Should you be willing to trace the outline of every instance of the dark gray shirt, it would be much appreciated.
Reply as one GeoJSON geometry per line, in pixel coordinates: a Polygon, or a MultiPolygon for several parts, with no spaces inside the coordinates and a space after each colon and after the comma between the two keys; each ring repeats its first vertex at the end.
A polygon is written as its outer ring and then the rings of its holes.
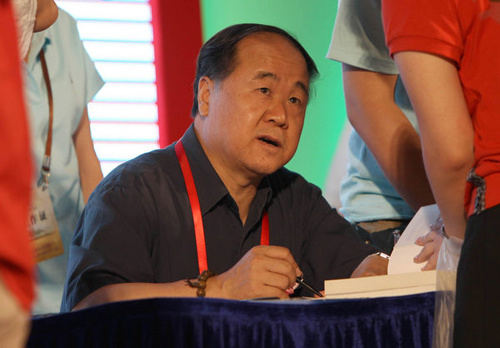
{"type": "MultiPolygon", "coordinates": [[[[130,282],[162,283],[197,277],[199,273],[192,213],[181,170],[173,145],[142,155],[118,167],[101,182],[92,194],[78,224],[70,249],[68,273],[61,311],[69,311],[87,295],[105,285],[130,282]]],[[[245,225],[241,222],[236,204],[206,156],[191,125],[182,140],[191,167],[199,198],[205,233],[208,267],[216,273],[225,272],[238,262],[245,253],[260,243],[262,213],[265,208],[269,213],[270,244],[288,247],[307,280],[321,290],[325,279],[349,277],[357,265],[374,250],[359,241],[348,223],[331,208],[322,196],[320,189],[306,181],[298,174],[282,169],[264,178],[251,205],[245,225]]]]}

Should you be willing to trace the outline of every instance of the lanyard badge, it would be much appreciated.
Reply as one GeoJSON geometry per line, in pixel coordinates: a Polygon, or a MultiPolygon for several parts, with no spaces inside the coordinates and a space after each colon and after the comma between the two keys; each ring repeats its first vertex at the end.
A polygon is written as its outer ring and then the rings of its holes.
{"type": "Polygon", "coordinates": [[[62,241],[50,196],[48,186],[44,184],[38,185],[33,191],[31,215],[30,216],[30,224],[35,252],[35,256],[37,263],[56,256],[61,255],[64,251],[62,241]]]}
{"type": "Polygon", "coordinates": [[[34,248],[36,261],[40,262],[62,254],[64,250],[61,237],[58,226],[49,192],[50,161],[52,138],[53,110],[53,100],[48,71],[43,51],[43,48],[39,55],[42,64],[42,68],[48,94],[49,114],[49,125],[44,160],[42,166],[42,173],[38,185],[34,188],[32,196],[32,207],[29,219],[29,224],[32,234],[34,248]]]}

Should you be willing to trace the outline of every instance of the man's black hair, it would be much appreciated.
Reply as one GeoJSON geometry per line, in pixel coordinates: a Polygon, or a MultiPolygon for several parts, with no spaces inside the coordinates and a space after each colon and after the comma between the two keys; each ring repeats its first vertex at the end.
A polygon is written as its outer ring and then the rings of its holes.
{"type": "Polygon", "coordinates": [[[316,64],[303,47],[297,40],[284,30],[274,26],[248,23],[249,24],[239,24],[228,27],[220,31],[207,41],[202,47],[198,55],[197,64],[196,75],[193,88],[194,90],[194,99],[191,114],[194,118],[198,111],[198,87],[199,81],[202,77],[206,76],[218,82],[222,81],[234,71],[236,63],[236,54],[237,44],[244,38],[252,34],[261,32],[268,33],[274,33],[282,36],[289,40],[300,52],[305,60],[310,81],[313,81],[319,74],[316,64]]]}

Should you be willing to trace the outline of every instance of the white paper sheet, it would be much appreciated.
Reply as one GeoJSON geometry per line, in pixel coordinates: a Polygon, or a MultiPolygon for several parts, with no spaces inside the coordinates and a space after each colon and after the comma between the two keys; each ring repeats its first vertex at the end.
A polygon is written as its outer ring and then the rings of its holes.
{"type": "Polygon", "coordinates": [[[413,258],[420,252],[423,247],[415,244],[417,238],[425,235],[431,231],[430,226],[435,224],[440,217],[440,213],[436,204],[420,208],[408,225],[395,246],[391,255],[388,268],[388,274],[394,274],[416,272],[421,271],[421,269],[426,263],[417,264],[413,262],[413,258]]]}

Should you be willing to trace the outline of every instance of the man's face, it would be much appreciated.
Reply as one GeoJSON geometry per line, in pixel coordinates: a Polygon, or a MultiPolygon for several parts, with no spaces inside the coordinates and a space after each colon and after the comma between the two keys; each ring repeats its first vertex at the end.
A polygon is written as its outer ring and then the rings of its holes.
{"type": "Polygon", "coordinates": [[[200,80],[199,89],[199,114],[196,118],[195,123],[199,134],[197,122],[202,128],[200,140],[210,160],[221,176],[221,170],[235,179],[242,177],[252,180],[259,180],[264,176],[272,173],[287,163],[296,151],[303,125],[309,93],[309,78],[305,60],[300,52],[284,37],[271,33],[255,33],[238,42],[234,71],[226,79],[218,83],[205,77],[200,80]]]}

